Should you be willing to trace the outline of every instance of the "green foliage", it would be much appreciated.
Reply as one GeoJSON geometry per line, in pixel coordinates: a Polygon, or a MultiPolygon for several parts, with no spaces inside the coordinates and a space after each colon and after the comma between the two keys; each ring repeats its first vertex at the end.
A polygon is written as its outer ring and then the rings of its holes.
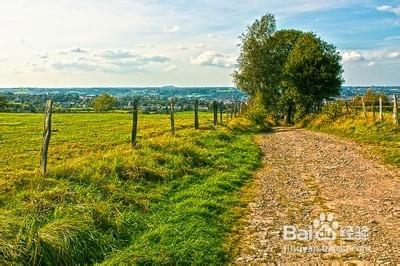
{"type": "Polygon", "coordinates": [[[267,113],[263,102],[263,98],[261,93],[257,93],[257,94],[250,102],[245,114],[248,119],[258,125],[264,125],[266,122],[267,113]]]}
{"type": "Polygon", "coordinates": [[[262,92],[265,95],[271,96],[263,99],[268,102],[265,107],[271,107],[274,100],[275,92],[274,79],[272,76],[274,73],[273,68],[275,67],[271,54],[268,41],[276,30],[276,25],[274,16],[271,14],[267,14],[254,22],[252,25],[248,26],[247,31],[241,35],[241,39],[242,43],[241,48],[241,53],[238,59],[238,66],[233,75],[236,85],[254,97],[258,92],[262,92]]]}
{"type": "Polygon", "coordinates": [[[116,101],[115,97],[113,97],[105,93],[102,94],[96,97],[92,105],[95,112],[104,112],[112,109],[116,102],[116,101]]]}
{"type": "Polygon", "coordinates": [[[0,264],[67,265],[102,263],[108,264],[219,264],[228,261],[228,252],[224,247],[224,241],[232,225],[239,217],[234,210],[240,203],[239,191],[259,162],[259,151],[248,132],[234,131],[223,127],[213,128],[212,113],[200,113],[200,130],[193,130],[193,113],[176,113],[176,135],[172,136],[169,131],[169,115],[139,115],[139,127],[138,146],[133,149],[130,144],[131,115],[127,113],[87,114],[53,114],[53,133],[49,153],[49,175],[45,177],[39,176],[37,167],[42,133],[42,114],[1,114],[0,144],[0,264]]]}
{"type": "Polygon", "coordinates": [[[241,53],[238,60],[237,68],[234,72],[233,76],[237,86],[247,92],[254,98],[258,93],[262,93],[266,110],[276,117],[286,116],[288,123],[297,109],[297,117],[301,117],[316,109],[321,103],[323,99],[338,95],[342,81],[342,73],[341,58],[335,47],[327,43],[313,33],[303,32],[295,30],[276,30],[274,15],[268,14],[253,23],[242,36],[241,53]]]}
{"type": "Polygon", "coordinates": [[[305,110],[305,114],[309,113],[314,104],[323,102],[321,101],[332,96],[339,96],[342,79],[341,77],[343,72],[342,67],[340,63],[341,59],[339,52],[337,52],[334,46],[327,43],[316,36],[312,33],[304,33],[297,41],[285,65],[286,79],[288,87],[293,88],[298,92],[299,96],[296,100],[298,105],[302,106],[305,110]]]}
{"type": "MultiPolygon", "coordinates": [[[[364,97],[364,101],[365,105],[370,106],[374,105],[375,106],[379,105],[379,98],[382,98],[382,104],[385,105],[389,105],[390,103],[388,98],[387,95],[382,92],[378,93],[379,92],[375,92],[370,88],[365,92],[364,97]]],[[[357,95],[354,100],[354,104],[360,106],[362,105],[361,96],[357,95]]]]}
{"type": "Polygon", "coordinates": [[[6,108],[8,104],[7,100],[6,100],[5,96],[0,95],[0,110],[2,110],[6,108]]]}
{"type": "Polygon", "coordinates": [[[325,104],[322,109],[322,111],[317,117],[314,122],[315,125],[324,125],[336,120],[344,114],[344,103],[340,101],[336,101],[338,102],[333,102],[325,104]]]}
{"type": "Polygon", "coordinates": [[[335,102],[327,103],[327,104],[323,106],[322,113],[323,114],[333,121],[344,114],[343,109],[344,111],[344,103],[341,101],[337,101],[335,102]]]}

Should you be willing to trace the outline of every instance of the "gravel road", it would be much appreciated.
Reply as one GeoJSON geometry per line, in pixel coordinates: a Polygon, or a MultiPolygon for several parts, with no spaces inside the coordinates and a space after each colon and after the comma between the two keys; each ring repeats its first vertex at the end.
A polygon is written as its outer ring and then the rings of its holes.
{"type": "Polygon", "coordinates": [[[263,167],[254,175],[258,191],[249,206],[249,212],[245,219],[237,249],[238,256],[233,262],[237,264],[281,263],[315,263],[396,264],[400,264],[400,169],[382,164],[368,152],[368,148],[354,142],[341,140],[333,136],[301,129],[285,128],[277,128],[274,133],[258,136],[257,140],[263,152],[263,167]]]}

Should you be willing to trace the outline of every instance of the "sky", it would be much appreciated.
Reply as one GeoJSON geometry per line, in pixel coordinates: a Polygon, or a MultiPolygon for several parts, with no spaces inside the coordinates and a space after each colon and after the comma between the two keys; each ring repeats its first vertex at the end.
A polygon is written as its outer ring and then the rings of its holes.
{"type": "Polygon", "coordinates": [[[313,32],[337,47],[343,58],[345,85],[400,85],[400,1],[366,0],[337,0],[333,1],[311,0],[274,0],[226,0],[222,1],[210,0],[84,0],[77,1],[63,0],[0,0],[0,87],[89,87],[93,86],[110,87],[126,86],[130,87],[151,86],[233,86],[232,74],[239,51],[239,35],[256,19],[267,13],[275,14],[278,29],[291,28],[313,32]]]}

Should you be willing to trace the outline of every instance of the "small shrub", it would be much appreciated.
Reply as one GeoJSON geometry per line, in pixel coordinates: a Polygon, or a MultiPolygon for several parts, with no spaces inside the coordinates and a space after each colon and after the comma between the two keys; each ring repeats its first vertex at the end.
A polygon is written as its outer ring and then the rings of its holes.
{"type": "Polygon", "coordinates": [[[322,111],[325,116],[329,119],[333,121],[337,119],[339,117],[343,115],[343,103],[341,102],[336,102],[332,103],[329,103],[324,106],[322,111]]]}
{"type": "Polygon", "coordinates": [[[263,125],[265,122],[267,114],[265,107],[263,103],[261,94],[257,94],[251,102],[247,110],[246,111],[246,117],[251,121],[258,125],[263,125]]]}
{"type": "Polygon", "coordinates": [[[312,120],[312,124],[317,127],[322,126],[329,123],[337,120],[338,118],[343,116],[343,103],[341,102],[335,102],[333,103],[329,103],[323,106],[322,112],[313,119],[312,120]]]}

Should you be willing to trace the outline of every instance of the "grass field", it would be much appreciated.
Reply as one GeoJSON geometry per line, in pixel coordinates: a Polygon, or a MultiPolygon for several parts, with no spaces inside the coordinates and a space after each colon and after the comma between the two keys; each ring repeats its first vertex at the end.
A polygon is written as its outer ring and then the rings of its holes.
{"type": "Polygon", "coordinates": [[[373,151],[386,163],[398,166],[400,166],[400,127],[393,124],[391,114],[386,112],[384,116],[384,121],[377,121],[378,117],[376,113],[376,119],[373,119],[373,114],[371,112],[367,114],[368,119],[365,119],[364,113],[359,113],[356,115],[347,116],[343,115],[333,120],[326,119],[323,113],[307,123],[307,128],[333,134],[348,138],[373,147],[373,151]]]}
{"type": "Polygon", "coordinates": [[[236,209],[241,203],[238,193],[259,163],[259,151],[252,139],[254,134],[222,126],[212,127],[211,113],[202,113],[200,119],[201,130],[192,130],[193,120],[192,113],[176,113],[177,134],[173,137],[169,131],[169,115],[139,115],[139,146],[132,148],[130,143],[131,116],[125,113],[91,114],[57,114],[53,115],[53,132],[49,152],[48,176],[42,177],[38,170],[43,123],[43,114],[0,114],[0,263],[59,265],[102,263],[107,264],[189,264],[217,264],[227,261],[229,254],[224,242],[232,226],[240,214],[236,209]]]}

